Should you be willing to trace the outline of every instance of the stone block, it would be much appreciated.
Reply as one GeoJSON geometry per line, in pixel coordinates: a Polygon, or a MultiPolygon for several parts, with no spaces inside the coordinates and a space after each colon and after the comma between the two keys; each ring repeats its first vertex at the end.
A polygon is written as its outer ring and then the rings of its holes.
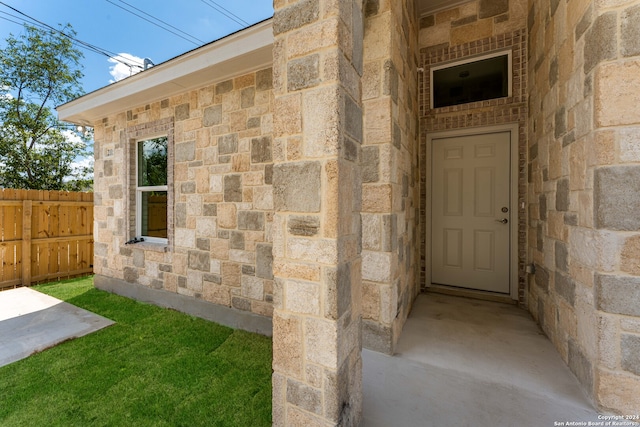
{"type": "Polygon", "coordinates": [[[486,38],[491,36],[493,31],[493,21],[488,19],[486,20],[480,20],[467,25],[458,26],[451,29],[451,35],[450,44],[453,46],[486,38]]]}
{"type": "Polygon", "coordinates": [[[363,185],[362,192],[362,211],[369,213],[387,213],[391,212],[392,196],[392,186],[387,184],[374,185],[369,184],[363,185]]]}
{"type": "Polygon", "coordinates": [[[307,317],[304,321],[304,342],[306,358],[308,362],[314,363],[334,370],[338,368],[338,341],[337,326],[336,322],[312,317],[307,317]]]}
{"type": "Polygon", "coordinates": [[[363,113],[361,107],[348,95],[344,96],[345,103],[344,110],[345,130],[346,134],[350,136],[358,142],[363,142],[363,113]]]}
{"type": "Polygon", "coordinates": [[[335,240],[329,239],[311,239],[299,237],[290,237],[288,240],[287,250],[286,254],[288,258],[308,262],[315,262],[332,265],[337,263],[338,259],[338,246],[335,240]]]}
{"type": "Polygon", "coordinates": [[[208,127],[222,124],[222,105],[215,105],[210,107],[205,108],[203,114],[203,126],[208,127]]]}
{"type": "Polygon", "coordinates": [[[380,250],[381,246],[381,215],[377,214],[361,214],[362,238],[362,247],[366,250],[380,250]]]}
{"type": "Polygon", "coordinates": [[[268,90],[273,88],[273,77],[272,68],[268,68],[266,69],[260,70],[256,72],[256,91],[263,91],[268,90]]]}
{"type": "Polygon", "coordinates": [[[604,61],[615,58],[617,53],[617,16],[616,12],[609,12],[597,17],[591,27],[587,32],[585,37],[584,60],[584,72],[589,73],[595,66],[604,61]]]}
{"type": "Polygon", "coordinates": [[[210,239],[206,238],[197,238],[196,241],[196,248],[202,251],[210,251],[211,247],[210,243],[210,239]]]}
{"type": "Polygon", "coordinates": [[[387,354],[392,354],[393,350],[392,337],[392,331],[391,327],[367,320],[363,320],[362,325],[362,342],[364,347],[371,350],[387,354]]]}
{"type": "Polygon", "coordinates": [[[276,35],[296,29],[319,19],[319,5],[317,1],[309,0],[303,0],[285,8],[276,9],[274,14],[273,29],[274,35],[276,35]]]}
{"type": "Polygon", "coordinates": [[[188,248],[194,248],[196,245],[196,239],[195,230],[184,228],[175,228],[175,245],[179,247],[188,248]]]}
{"type": "Polygon", "coordinates": [[[621,52],[623,56],[627,57],[640,55],[640,6],[637,5],[624,10],[621,16],[621,52]]]}
{"type": "Polygon", "coordinates": [[[235,204],[231,203],[226,203],[224,204],[218,204],[218,217],[218,226],[222,228],[232,229],[237,227],[237,208],[235,204]]]}
{"type": "Polygon", "coordinates": [[[379,181],[379,148],[376,146],[367,146],[362,148],[361,153],[361,167],[362,179],[363,183],[373,183],[379,181]]]}
{"type": "Polygon", "coordinates": [[[573,307],[575,303],[575,294],[576,292],[575,287],[575,283],[572,278],[559,272],[555,272],[555,289],[558,294],[562,297],[573,307]]]}
{"type": "Polygon", "coordinates": [[[478,18],[483,19],[509,12],[509,0],[480,0],[479,3],[478,18]]]}
{"type": "Polygon", "coordinates": [[[231,92],[233,89],[233,80],[228,80],[217,84],[216,83],[215,90],[216,95],[220,95],[231,92]]]}
{"type": "Polygon", "coordinates": [[[204,204],[203,207],[203,215],[206,216],[217,216],[217,204],[204,204]]]}
{"type": "Polygon", "coordinates": [[[615,373],[607,370],[599,370],[597,394],[596,398],[599,404],[605,408],[616,408],[619,413],[628,414],[636,414],[640,405],[640,393],[636,393],[640,388],[640,377],[628,374],[615,373]]]}
{"type": "Polygon", "coordinates": [[[388,283],[391,281],[391,254],[389,253],[369,251],[362,251],[362,278],[373,282],[388,283]]]}
{"type": "Polygon", "coordinates": [[[255,91],[256,93],[255,87],[247,87],[241,90],[241,108],[249,108],[254,106],[255,104],[255,91]]]}
{"type": "Polygon", "coordinates": [[[285,306],[288,311],[295,313],[312,315],[316,316],[320,315],[321,303],[321,286],[317,283],[294,280],[285,280],[284,292],[285,306]]]}
{"type": "Polygon", "coordinates": [[[635,231],[640,230],[640,192],[640,165],[631,166],[612,166],[595,169],[594,182],[594,206],[596,227],[614,230],[635,231]]]}
{"type": "Polygon", "coordinates": [[[239,174],[232,175],[224,175],[224,202],[242,202],[242,176],[239,174]]]}
{"type": "Polygon", "coordinates": [[[124,267],[123,270],[123,276],[125,281],[130,283],[134,283],[137,282],[138,278],[139,278],[138,269],[134,267],[124,267]]]}
{"type": "Polygon", "coordinates": [[[636,375],[640,376],[640,335],[621,334],[621,365],[623,369],[636,375]]]}
{"type": "Polygon", "coordinates": [[[181,143],[175,145],[175,162],[184,162],[191,161],[195,160],[196,144],[194,140],[189,142],[181,143]]]}
{"type": "Polygon", "coordinates": [[[264,230],[265,222],[265,217],[264,212],[252,211],[238,211],[238,229],[243,230],[252,230],[259,231],[264,230]]]}
{"type": "Polygon", "coordinates": [[[353,300],[352,287],[354,283],[361,283],[361,263],[356,262],[352,263],[342,263],[338,265],[337,269],[327,268],[325,276],[325,317],[336,320],[341,318],[347,311],[351,309],[353,300]]]}
{"type": "Polygon", "coordinates": [[[270,136],[264,136],[259,138],[253,138],[251,141],[251,163],[267,163],[272,161],[272,140],[270,136]]]}
{"type": "Polygon", "coordinates": [[[210,256],[209,252],[202,251],[190,250],[188,253],[188,267],[191,269],[206,272],[210,272],[210,256]]]}
{"type": "Polygon", "coordinates": [[[304,135],[304,145],[303,150],[305,156],[314,158],[336,156],[343,136],[339,132],[344,125],[340,123],[343,112],[342,99],[344,95],[342,90],[334,85],[327,85],[312,91],[305,91],[302,96],[302,131],[304,135]]]}
{"type": "Polygon", "coordinates": [[[288,230],[289,234],[300,236],[314,236],[318,234],[320,227],[320,219],[316,216],[290,216],[287,222],[288,230]]]}
{"type": "Polygon", "coordinates": [[[571,370],[576,376],[582,385],[588,390],[593,390],[593,369],[591,361],[586,357],[578,345],[573,339],[568,339],[568,364],[571,370]]]}
{"type": "Polygon", "coordinates": [[[264,298],[264,281],[261,279],[254,276],[242,275],[241,280],[241,295],[246,298],[254,300],[262,301],[264,298]]]}
{"type": "Polygon", "coordinates": [[[184,103],[186,104],[182,104],[175,107],[175,113],[174,111],[175,120],[178,121],[189,119],[190,113],[190,107],[189,103],[184,103]]]}
{"type": "Polygon", "coordinates": [[[321,166],[319,162],[298,162],[294,163],[274,164],[273,171],[274,206],[277,211],[306,212],[319,212],[321,204],[320,190],[321,176],[321,166]]]}
{"type": "Polygon", "coordinates": [[[218,151],[220,155],[225,155],[230,154],[237,153],[238,149],[238,133],[231,133],[233,134],[228,134],[218,137],[218,151]]]}
{"type": "Polygon", "coordinates": [[[245,248],[245,244],[244,233],[236,231],[232,231],[230,232],[229,243],[229,248],[232,249],[237,249],[244,250],[245,248]]]}
{"type": "Polygon", "coordinates": [[[397,247],[398,236],[397,223],[397,216],[395,213],[390,215],[384,215],[382,219],[382,251],[388,252],[392,252],[396,251],[397,247]]]}
{"type": "Polygon", "coordinates": [[[322,391],[301,382],[289,379],[287,381],[287,402],[296,406],[306,411],[321,415],[322,413],[322,391]]]}
{"type": "Polygon", "coordinates": [[[122,199],[124,196],[123,189],[122,185],[110,185],[109,188],[109,199],[115,200],[118,199],[122,199]]]}
{"type": "Polygon", "coordinates": [[[303,366],[304,356],[302,319],[294,316],[288,316],[275,312],[273,318],[273,369],[277,372],[286,372],[288,375],[299,378],[303,378],[303,366]]]}
{"type": "Polygon", "coordinates": [[[297,59],[292,60],[287,63],[287,89],[291,92],[317,86],[320,81],[320,61],[318,53],[297,59]]]}
{"type": "Polygon", "coordinates": [[[251,302],[248,300],[244,298],[238,297],[233,297],[232,300],[232,307],[242,311],[251,311],[251,302]]]}
{"type": "Polygon", "coordinates": [[[191,181],[187,182],[182,182],[180,185],[180,192],[183,194],[192,194],[196,192],[196,186],[195,182],[191,181]]]}
{"type": "Polygon", "coordinates": [[[620,269],[624,272],[636,276],[640,276],[640,234],[626,239],[621,254],[621,262],[620,269]]]}
{"type": "Polygon", "coordinates": [[[550,279],[549,276],[549,272],[545,268],[541,266],[536,264],[535,267],[535,285],[546,293],[548,293],[549,287],[549,283],[550,279]]]}
{"type": "Polygon", "coordinates": [[[273,263],[272,244],[256,244],[256,276],[267,279],[272,280],[274,279],[273,270],[273,263]]]}
{"type": "Polygon", "coordinates": [[[564,272],[568,272],[568,252],[567,247],[565,243],[560,241],[556,241],[555,246],[555,264],[556,268],[564,272]]]}
{"type": "Polygon", "coordinates": [[[640,60],[635,59],[622,62],[614,62],[601,65],[596,72],[595,85],[595,109],[596,125],[600,127],[636,124],[640,123],[640,111],[637,107],[640,103],[640,60]]]}
{"type": "Polygon", "coordinates": [[[632,316],[640,316],[640,304],[637,303],[640,301],[640,277],[634,276],[620,276],[596,274],[595,301],[597,309],[610,313],[627,315],[632,316]]]}

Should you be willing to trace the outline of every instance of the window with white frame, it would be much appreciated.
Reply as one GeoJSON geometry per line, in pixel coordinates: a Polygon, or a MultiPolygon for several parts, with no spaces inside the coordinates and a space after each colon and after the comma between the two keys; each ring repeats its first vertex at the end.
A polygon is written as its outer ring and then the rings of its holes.
{"type": "Polygon", "coordinates": [[[167,243],[168,232],[167,227],[168,185],[167,160],[168,156],[167,143],[168,139],[165,135],[160,137],[138,141],[136,149],[137,159],[136,206],[136,235],[143,238],[147,241],[157,243],[167,243]]]}

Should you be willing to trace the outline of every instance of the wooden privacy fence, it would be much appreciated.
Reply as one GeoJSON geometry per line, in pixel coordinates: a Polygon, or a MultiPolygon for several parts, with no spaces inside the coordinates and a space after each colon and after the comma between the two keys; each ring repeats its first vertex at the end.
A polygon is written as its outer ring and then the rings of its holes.
{"type": "Polygon", "coordinates": [[[34,283],[67,278],[92,273],[93,267],[93,193],[0,189],[0,289],[19,286],[28,286],[34,283]]]}

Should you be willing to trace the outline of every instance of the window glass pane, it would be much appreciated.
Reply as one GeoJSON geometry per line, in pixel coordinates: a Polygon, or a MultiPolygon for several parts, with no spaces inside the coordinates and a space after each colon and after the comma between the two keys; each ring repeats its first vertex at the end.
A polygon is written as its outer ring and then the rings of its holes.
{"type": "Polygon", "coordinates": [[[141,232],[142,236],[162,238],[167,238],[167,191],[141,191],[141,232]]]}
{"type": "Polygon", "coordinates": [[[138,142],[138,187],[167,185],[167,136],[138,142]]]}
{"type": "Polygon", "coordinates": [[[504,97],[508,97],[508,78],[509,68],[507,55],[495,57],[450,67],[433,71],[433,80],[432,87],[434,108],[437,108],[504,97]]]}

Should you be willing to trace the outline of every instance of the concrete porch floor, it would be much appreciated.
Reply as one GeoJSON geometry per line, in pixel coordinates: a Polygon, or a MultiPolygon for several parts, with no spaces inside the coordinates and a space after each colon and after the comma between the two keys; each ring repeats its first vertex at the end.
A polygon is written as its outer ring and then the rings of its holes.
{"type": "Polygon", "coordinates": [[[598,414],[572,374],[548,339],[543,334],[527,312],[513,305],[428,293],[419,295],[400,338],[397,354],[392,357],[363,349],[364,427],[409,426],[554,426],[554,422],[583,421],[598,421],[598,414]]]}

